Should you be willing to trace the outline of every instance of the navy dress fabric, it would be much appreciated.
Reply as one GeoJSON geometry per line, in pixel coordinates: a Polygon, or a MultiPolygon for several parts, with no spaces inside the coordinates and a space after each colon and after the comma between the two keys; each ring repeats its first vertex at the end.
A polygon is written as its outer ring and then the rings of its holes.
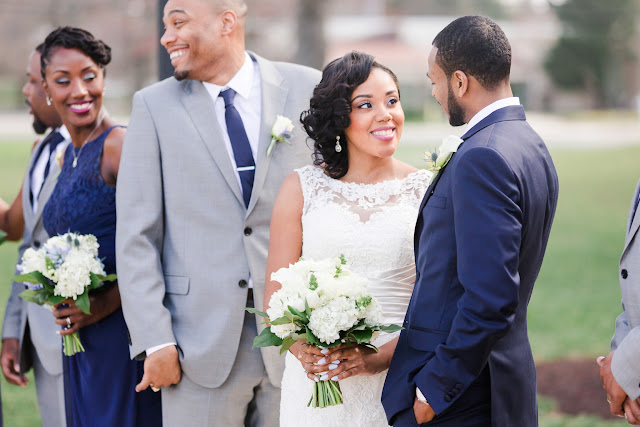
{"type": "MultiPolygon", "coordinates": [[[[160,393],[153,393],[150,388],[140,393],[135,393],[135,385],[142,379],[143,363],[130,359],[127,329],[122,312],[119,308],[114,313],[98,322],[79,330],[80,339],[86,351],[69,357],[63,356],[66,416],[68,426],[158,426],[162,425],[160,393]]],[[[100,173],[100,165],[104,142],[113,127],[106,130],[95,139],[85,144],[78,158],[77,168],[73,168],[73,146],[69,145],[65,153],[64,164],[53,193],[43,211],[44,226],[50,236],[72,232],[95,235],[100,245],[99,252],[107,274],[116,273],[115,252],[116,212],[115,189],[105,184],[100,173]]]]}

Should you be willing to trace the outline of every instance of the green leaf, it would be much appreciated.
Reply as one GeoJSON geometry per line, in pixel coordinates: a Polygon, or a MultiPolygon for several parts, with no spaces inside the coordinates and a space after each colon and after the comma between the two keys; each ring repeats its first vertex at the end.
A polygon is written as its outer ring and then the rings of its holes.
{"type": "Polygon", "coordinates": [[[18,275],[14,277],[14,281],[19,282],[23,282],[35,284],[48,284],[48,279],[40,272],[35,271],[25,274],[18,275]]]}
{"type": "Polygon", "coordinates": [[[388,333],[393,333],[404,329],[403,327],[398,325],[392,324],[393,325],[384,326],[386,325],[380,326],[378,327],[380,331],[388,333]]]}
{"type": "Polygon", "coordinates": [[[289,311],[295,316],[299,318],[305,324],[309,322],[309,320],[306,315],[305,313],[302,313],[290,306],[288,306],[289,311]]]}
{"type": "Polygon", "coordinates": [[[90,273],[90,277],[91,283],[89,287],[89,289],[96,289],[102,286],[102,282],[101,278],[102,276],[97,275],[93,273],[90,273]]]}
{"type": "Polygon", "coordinates": [[[321,344],[318,338],[313,334],[311,330],[307,327],[306,330],[306,339],[308,343],[313,344],[319,346],[321,344]]]}
{"type": "Polygon", "coordinates": [[[7,241],[6,235],[7,236],[5,232],[0,230],[0,245],[7,241]]]}
{"type": "Polygon", "coordinates": [[[254,339],[252,348],[266,347],[273,346],[279,346],[283,344],[283,340],[273,333],[272,334],[271,330],[269,326],[262,331],[260,335],[255,338],[254,339]]]}
{"type": "Polygon", "coordinates": [[[81,310],[86,314],[91,314],[90,309],[90,303],[89,296],[87,291],[86,291],[82,293],[84,294],[79,295],[76,300],[75,302],[77,307],[81,310]]]}
{"type": "Polygon", "coordinates": [[[288,337],[287,337],[283,340],[280,351],[280,354],[282,354],[288,351],[291,346],[296,342],[296,340],[290,336],[288,337]]]}
{"type": "Polygon", "coordinates": [[[39,305],[46,303],[50,295],[48,291],[44,289],[37,290],[26,290],[20,293],[18,296],[23,299],[29,302],[35,303],[39,305]]]}
{"type": "Polygon", "coordinates": [[[60,303],[66,299],[66,298],[61,296],[55,295],[51,295],[48,299],[49,304],[54,305],[60,303]]]}
{"type": "Polygon", "coordinates": [[[275,326],[278,325],[282,325],[286,324],[295,323],[290,317],[285,316],[281,317],[270,322],[271,324],[275,326]]]}
{"type": "Polygon", "coordinates": [[[369,342],[372,338],[373,332],[371,329],[367,329],[363,330],[357,330],[352,332],[352,336],[356,339],[355,340],[358,344],[365,343],[369,342]]]}
{"type": "Polygon", "coordinates": [[[308,302],[305,298],[305,314],[306,314],[308,319],[310,319],[311,314],[311,310],[308,304],[308,302]]]}
{"type": "Polygon", "coordinates": [[[245,310],[250,313],[257,315],[264,318],[268,319],[268,314],[264,312],[258,310],[254,308],[249,307],[245,307],[245,310]]]}
{"type": "Polygon", "coordinates": [[[312,273],[310,276],[309,285],[309,289],[313,291],[317,289],[318,288],[318,284],[316,276],[312,273]]]}

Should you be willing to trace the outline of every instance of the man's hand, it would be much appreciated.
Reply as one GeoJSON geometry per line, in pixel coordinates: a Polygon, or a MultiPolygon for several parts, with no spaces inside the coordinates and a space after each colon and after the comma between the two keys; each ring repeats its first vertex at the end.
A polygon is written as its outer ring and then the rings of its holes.
{"type": "Polygon", "coordinates": [[[19,340],[16,338],[7,338],[2,341],[2,347],[0,351],[0,363],[2,370],[2,372],[6,379],[9,383],[23,387],[26,387],[28,380],[25,376],[20,374],[19,357],[19,340]]]}
{"type": "Polygon", "coordinates": [[[625,414],[623,409],[623,405],[627,396],[626,392],[619,385],[613,375],[611,369],[611,363],[614,352],[612,351],[607,357],[598,357],[597,362],[600,367],[599,374],[602,380],[602,385],[605,390],[610,409],[610,413],[624,418],[625,414]]]}
{"type": "Polygon", "coordinates": [[[415,417],[418,424],[428,423],[436,416],[435,412],[429,404],[419,401],[416,396],[413,408],[415,417]]]}
{"type": "Polygon", "coordinates": [[[140,383],[136,385],[136,393],[146,389],[150,386],[156,391],[163,387],[167,387],[171,385],[176,384],[181,380],[181,370],[178,353],[176,346],[170,345],[159,350],[146,357],[144,364],[144,374],[140,383]]]}
{"type": "Polygon", "coordinates": [[[630,400],[628,397],[624,402],[623,407],[625,416],[629,424],[634,425],[640,425],[640,406],[638,400],[630,400]]]}

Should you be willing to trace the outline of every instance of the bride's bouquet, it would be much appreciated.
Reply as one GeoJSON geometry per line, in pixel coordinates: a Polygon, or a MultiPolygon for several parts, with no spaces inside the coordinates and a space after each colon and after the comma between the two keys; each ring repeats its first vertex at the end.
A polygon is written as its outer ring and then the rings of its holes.
{"type": "MultiPolygon", "coordinates": [[[[248,311],[266,318],[270,326],[264,329],[260,335],[254,339],[253,347],[281,346],[280,353],[284,353],[297,341],[302,340],[321,348],[329,348],[344,344],[361,344],[377,350],[371,343],[376,332],[381,331],[390,333],[403,329],[397,325],[383,326],[383,314],[380,305],[367,291],[368,280],[349,271],[345,256],[317,261],[302,258],[297,262],[272,274],[271,279],[280,283],[282,287],[272,295],[266,313],[247,307],[248,311]]],[[[316,407],[326,407],[342,403],[342,395],[338,381],[315,381],[313,393],[307,406],[316,407]]]]}
{"type": "MultiPolygon", "coordinates": [[[[73,297],[78,308],[86,314],[90,314],[89,291],[100,287],[103,282],[116,280],[116,274],[106,276],[103,263],[98,257],[98,251],[99,245],[95,236],[68,233],[63,235],[52,237],[38,250],[28,248],[24,253],[18,270],[22,273],[13,279],[18,282],[24,282],[28,288],[18,295],[27,301],[41,305],[45,304],[54,305],[73,297]]],[[[76,332],[63,337],[65,355],[69,356],[85,351],[76,332]]]]}

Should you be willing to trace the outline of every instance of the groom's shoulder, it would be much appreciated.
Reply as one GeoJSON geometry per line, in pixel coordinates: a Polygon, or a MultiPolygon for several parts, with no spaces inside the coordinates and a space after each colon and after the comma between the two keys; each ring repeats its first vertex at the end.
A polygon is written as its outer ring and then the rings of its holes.
{"type": "Polygon", "coordinates": [[[302,65],[293,63],[276,61],[271,63],[288,83],[292,85],[300,84],[304,85],[313,84],[314,86],[321,80],[321,72],[316,69],[302,65]]]}

